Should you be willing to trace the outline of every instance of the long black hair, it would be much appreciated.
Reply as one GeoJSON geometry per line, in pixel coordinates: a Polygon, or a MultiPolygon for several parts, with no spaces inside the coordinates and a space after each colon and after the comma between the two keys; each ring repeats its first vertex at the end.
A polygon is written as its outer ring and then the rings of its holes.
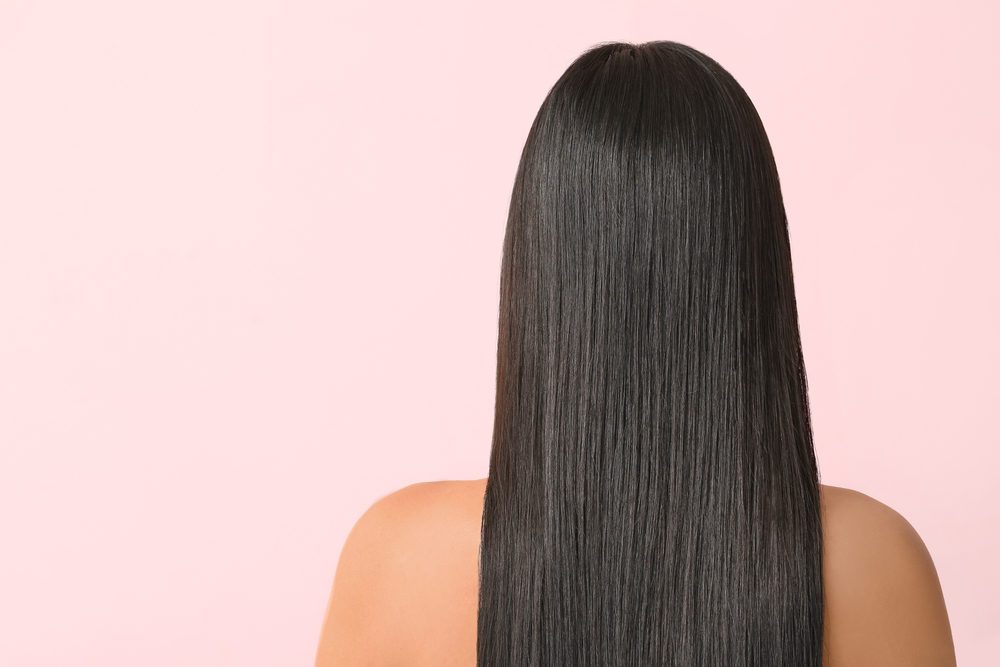
{"type": "Polygon", "coordinates": [[[819,479],[813,446],[786,219],[773,153],[756,109],[742,87],[711,57],[675,41],[600,43],[581,54],[551,88],[531,126],[516,174],[503,245],[494,428],[482,521],[477,654],[478,666],[820,665],[823,635],[819,479]]]}

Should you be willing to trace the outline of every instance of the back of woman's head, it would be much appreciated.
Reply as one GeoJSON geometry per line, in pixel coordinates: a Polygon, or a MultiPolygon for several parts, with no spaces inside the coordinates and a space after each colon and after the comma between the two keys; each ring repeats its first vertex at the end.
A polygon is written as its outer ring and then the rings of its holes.
{"type": "Polygon", "coordinates": [[[478,631],[478,665],[820,665],[823,632],[819,492],[796,311],[787,225],[772,151],[753,104],[738,83],[713,59],[685,45],[664,41],[641,44],[603,43],[579,56],[549,91],[530,130],[517,171],[504,242],[501,282],[495,424],[482,526],[478,631]]]}

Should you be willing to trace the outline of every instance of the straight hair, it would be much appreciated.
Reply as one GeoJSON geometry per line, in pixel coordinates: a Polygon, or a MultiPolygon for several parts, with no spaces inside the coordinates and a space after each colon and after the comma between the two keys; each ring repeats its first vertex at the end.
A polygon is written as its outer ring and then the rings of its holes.
{"type": "Polygon", "coordinates": [[[499,308],[495,416],[481,529],[477,653],[479,667],[650,665],[821,665],[823,633],[822,545],[819,488],[794,290],[787,222],[772,150],[757,111],[743,88],[713,58],[673,40],[638,43],[604,42],[582,53],[549,90],[532,124],[516,172],[503,244],[499,308]]]}

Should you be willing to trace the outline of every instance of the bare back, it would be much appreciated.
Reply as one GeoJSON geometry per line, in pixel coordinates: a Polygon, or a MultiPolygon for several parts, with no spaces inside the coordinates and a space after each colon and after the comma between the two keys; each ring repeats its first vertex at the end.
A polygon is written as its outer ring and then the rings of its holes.
{"type": "MultiPolygon", "coordinates": [[[[317,656],[317,667],[392,664],[474,667],[476,661],[479,542],[486,479],[428,482],[410,485],[377,501],[356,524],[343,549],[324,623],[317,656]]],[[[955,664],[954,648],[946,609],[937,574],[928,551],[912,526],[896,511],[860,492],[821,484],[821,499],[824,545],[824,665],[886,665],[944,667],[955,664]]]]}

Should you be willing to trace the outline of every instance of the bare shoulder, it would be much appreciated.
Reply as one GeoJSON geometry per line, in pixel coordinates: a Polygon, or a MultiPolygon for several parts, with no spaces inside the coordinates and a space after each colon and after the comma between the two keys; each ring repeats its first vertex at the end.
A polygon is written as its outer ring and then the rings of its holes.
{"type": "Polygon", "coordinates": [[[456,634],[472,630],[472,647],[464,646],[463,660],[468,664],[469,649],[474,663],[475,615],[477,600],[479,513],[475,508],[475,497],[479,491],[475,481],[451,480],[414,483],[379,498],[357,519],[341,551],[321,633],[316,660],[316,667],[387,664],[452,664],[456,634]]]}
{"type": "Polygon", "coordinates": [[[825,596],[825,618],[824,663],[828,665],[887,665],[942,667],[956,664],[954,648],[947,611],[935,565],[923,540],[908,520],[891,507],[861,492],[845,488],[822,485],[821,490],[824,546],[823,569],[825,596]]]}

